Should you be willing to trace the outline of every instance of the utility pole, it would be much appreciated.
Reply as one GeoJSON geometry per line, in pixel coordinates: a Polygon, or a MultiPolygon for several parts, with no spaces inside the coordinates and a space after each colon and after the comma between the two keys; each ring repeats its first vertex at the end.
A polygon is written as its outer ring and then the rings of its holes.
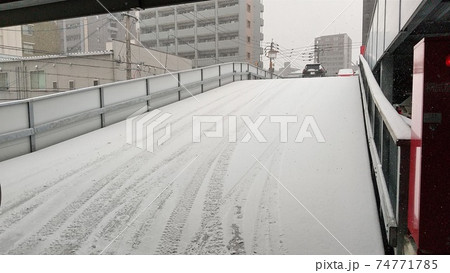
{"type": "Polygon", "coordinates": [[[126,74],[127,80],[131,79],[131,38],[130,36],[131,26],[129,13],[127,12],[125,17],[126,29],[126,74]]]}
{"type": "Polygon", "coordinates": [[[130,18],[133,18],[139,21],[139,20],[136,16],[132,15],[128,12],[121,13],[125,18],[126,35],[125,40],[126,38],[126,76],[127,80],[131,79],[132,78],[131,73],[132,70],[131,65],[131,23],[130,18]]]}
{"type": "Polygon", "coordinates": [[[273,60],[277,58],[276,57],[278,52],[278,44],[274,43],[272,38],[272,40],[269,47],[268,45],[265,49],[267,53],[266,54],[270,61],[269,70],[270,73],[274,73],[274,67],[273,60]]]}

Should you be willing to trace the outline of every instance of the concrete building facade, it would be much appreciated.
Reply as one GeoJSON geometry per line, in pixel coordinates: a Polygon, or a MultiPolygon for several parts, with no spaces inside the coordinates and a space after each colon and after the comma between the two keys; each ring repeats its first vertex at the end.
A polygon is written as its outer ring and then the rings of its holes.
{"type": "Polygon", "coordinates": [[[262,66],[261,57],[262,52],[261,43],[263,39],[262,28],[264,24],[262,16],[264,8],[261,0],[212,0],[202,2],[150,9],[139,12],[140,22],[138,27],[140,32],[140,40],[145,47],[153,48],[193,60],[195,68],[222,62],[243,61],[262,66]]]}
{"type": "Polygon", "coordinates": [[[59,39],[60,32],[56,21],[49,21],[51,22],[46,22],[3,28],[0,29],[0,54],[8,56],[30,56],[54,54],[59,53],[60,48],[59,39]]]}
{"type": "MultiPolygon", "coordinates": [[[[61,30],[60,41],[60,52],[63,53],[89,52],[106,50],[107,43],[113,40],[125,40],[126,31],[124,27],[123,19],[123,15],[119,14],[113,14],[114,16],[108,14],[102,15],[67,19],[58,21],[61,30]]],[[[134,35],[136,32],[135,20],[130,20],[132,24],[130,30],[134,35]]]]}
{"type": "MultiPolygon", "coordinates": [[[[125,80],[126,76],[126,65],[123,53],[120,49],[125,47],[124,42],[114,41],[108,44],[109,51],[59,55],[51,55],[28,57],[4,58],[0,60],[0,101],[17,100],[70,90],[125,80]]],[[[186,70],[193,68],[191,60],[153,50],[149,50],[136,45],[131,45],[132,57],[132,78],[137,78],[166,73],[170,71],[186,70]]]]}
{"type": "Polygon", "coordinates": [[[60,51],[60,30],[58,25],[56,21],[49,21],[40,23],[23,25],[21,26],[22,32],[22,56],[35,56],[53,54],[58,54],[60,51]]]}
{"type": "Polygon", "coordinates": [[[9,56],[22,56],[22,41],[21,26],[14,26],[12,27],[0,28],[0,55],[9,56]]]}
{"type": "Polygon", "coordinates": [[[321,63],[323,67],[327,70],[327,75],[330,76],[336,75],[340,69],[345,68],[351,68],[352,46],[352,41],[350,37],[346,34],[337,34],[335,35],[331,35],[323,36],[315,38],[314,42],[315,46],[314,59],[316,63],[321,63]]]}

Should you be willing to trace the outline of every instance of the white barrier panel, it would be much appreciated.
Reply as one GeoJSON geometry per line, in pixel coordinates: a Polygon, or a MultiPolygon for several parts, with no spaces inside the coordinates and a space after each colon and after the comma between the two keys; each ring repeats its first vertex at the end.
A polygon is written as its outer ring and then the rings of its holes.
{"type": "MultiPolygon", "coordinates": [[[[91,110],[100,109],[100,97],[99,88],[94,88],[96,89],[84,90],[81,92],[72,92],[61,95],[41,97],[33,101],[34,115],[34,122],[36,126],[65,118],[91,110]]],[[[95,122],[89,121],[83,121],[60,127],[54,128],[42,133],[36,133],[36,149],[38,150],[68,139],[72,138],[97,129],[101,128],[100,116],[98,117],[95,122]]]]}
{"type": "Polygon", "coordinates": [[[86,120],[82,120],[65,126],[56,128],[45,132],[36,134],[36,151],[44,148],[58,143],[84,134],[101,128],[101,123],[100,116],[96,116],[98,117],[93,117],[86,120]]]}
{"type": "Polygon", "coordinates": [[[174,88],[178,86],[178,81],[177,74],[166,74],[168,75],[159,76],[151,78],[148,79],[149,83],[149,86],[150,94],[160,91],[169,89],[174,88]]]}
{"type": "Polygon", "coordinates": [[[34,115],[34,121],[35,125],[39,125],[84,112],[91,110],[100,108],[100,98],[99,89],[97,88],[80,92],[60,93],[59,96],[45,96],[33,101],[34,115]]]}
{"type": "Polygon", "coordinates": [[[265,77],[265,73],[267,73],[263,70],[259,69],[258,71],[258,75],[263,76],[261,77],[265,77]]]}
{"type": "Polygon", "coordinates": [[[151,109],[155,109],[172,103],[178,101],[178,93],[179,92],[171,90],[173,91],[162,91],[155,93],[151,93],[151,97],[149,107],[150,105],[151,109]]]}
{"type": "Polygon", "coordinates": [[[224,75],[233,73],[233,63],[228,63],[230,64],[225,64],[221,65],[221,75],[224,75]]]}
{"type": "MultiPolygon", "coordinates": [[[[233,69],[233,63],[227,63],[229,64],[225,64],[221,65],[221,74],[222,76],[226,75],[230,75],[233,74],[234,70],[233,69]]],[[[229,76],[221,79],[221,85],[224,85],[233,82],[233,76],[229,76]]]]}
{"type": "MultiPolygon", "coordinates": [[[[217,66],[213,67],[208,67],[203,69],[203,77],[204,81],[207,81],[209,79],[220,76],[219,75],[219,67],[217,66]]],[[[219,82],[217,79],[217,81],[205,83],[203,88],[204,90],[204,92],[210,90],[219,86],[219,82]]]]}
{"type": "MultiPolygon", "coordinates": [[[[104,106],[107,106],[131,100],[137,98],[142,97],[147,95],[147,90],[146,83],[145,79],[138,79],[140,80],[128,81],[118,84],[114,84],[108,85],[103,87],[104,97],[104,106]]],[[[104,118],[105,120],[105,126],[107,126],[126,119],[132,114],[141,108],[146,106],[146,102],[137,104],[111,112],[106,113],[104,118]]]]}
{"type": "Polygon", "coordinates": [[[21,129],[25,129],[29,127],[28,116],[28,107],[27,103],[19,103],[21,104],[15,103],[17,104],[12,104],[0,107],[0,134],[16,131],[21,129]]]}
{"type": "Polygon", "coordinates": [[[104,95],[104,105],[106,106],[114,104],[136,98],[146,95],[146,84],[145,79],[138,79],[140,80],[128,81],[118,84],[113,84],[103,87],[104,95]]]}
{"type": "MultiPolygon", "coordinates": [[[[18,131],[22,129],[26,129],[29,127],[28,114],[28,105],[25,101],[24,103],[20,103],[8,104],[0,108],[0,135],[11,132],[18,131]]],[[[1,161],[24,154],[31,152],[29,137],[25,137],[23,138],[14,140],[3,143],[0,143],[0,161],[1,161]]]]}
{"type": "Polygon", "coordinates": [[[105,126],[108,126],[115,123],[122,121],[126,119],[132,115],[137,111],[142,109],[142,108],[147,106],[147,102],[142,102],[144,103],[140,103],[124,108],[122,108],[113,112],[112,112],[105,114],[105,126]]]}
{"type": "Polygon", "coordinates": [[[194,71],[190,71],[180,72],[180,81],[182,86],[181,87],[180,95],[181,99],[183,99],[189,97],[194,96],[201,93],[201,85],[193,86],[189,86],[189,84],[201,81],[201,70],[192,70],[194,71]]]}

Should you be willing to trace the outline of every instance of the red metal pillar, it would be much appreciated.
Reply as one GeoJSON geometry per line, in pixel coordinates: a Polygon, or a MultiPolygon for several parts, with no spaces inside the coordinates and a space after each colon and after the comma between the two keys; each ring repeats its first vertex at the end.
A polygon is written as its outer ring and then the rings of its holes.
{"type": "Polygon", "coordinates": [[[450,254],[450,90],[449,86],[450,78],[450,68],[447,64],[447,59],[450,53],[450,36],[427,38],[420,41],[414,48],[413,93],[412,106],[410,184],[408,218],[408,228],[416,244],[419,254],[450,254]]]}

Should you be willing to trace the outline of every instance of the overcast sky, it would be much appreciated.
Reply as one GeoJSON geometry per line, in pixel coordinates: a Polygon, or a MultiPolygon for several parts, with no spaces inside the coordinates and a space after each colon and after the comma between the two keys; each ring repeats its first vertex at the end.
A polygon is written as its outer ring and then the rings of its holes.
{"type": "MultiPolygon", "coordinates": [[[[274,42],[278,43],[284,52],[289,52],[285,49],[295,48],[299,48],[292,56],[292,60],[302,47],[312,46],[315,37],[332,34],[347,33],[350,37],[354,46],[353,51],[352,61],[355,62],[359,53],[359,46],[361,45],[362,21],[362,4],[363,0],[263,0],[264,8],[263,19],[264,17],[264,25],[263,29],[264,37],[264,41],[263,46],[273,38],[274,42]]],[[[281,56],[277,60],[275,69],[279,69],[286,60],[281,56]]],[[[294,67],[302,67],[308,62],[303,62],[300,57],[296,62],[293,62],[294,67]]],[[[268,67],[268,57],[263,57],[265,67],[268,67]]]]}

